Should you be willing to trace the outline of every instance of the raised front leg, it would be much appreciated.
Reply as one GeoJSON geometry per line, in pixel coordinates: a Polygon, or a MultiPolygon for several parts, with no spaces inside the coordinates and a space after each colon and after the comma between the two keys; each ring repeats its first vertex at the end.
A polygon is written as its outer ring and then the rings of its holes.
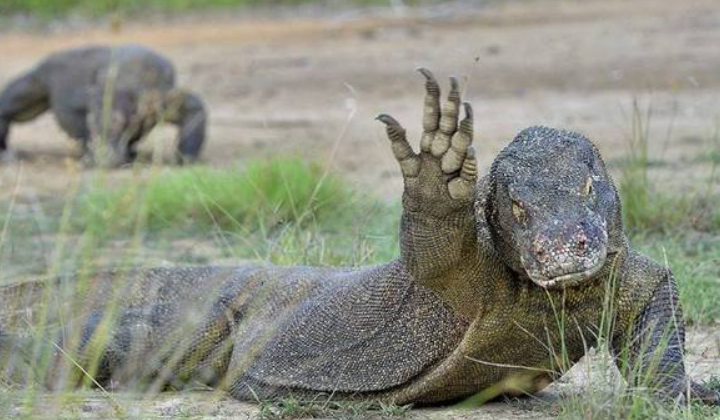
{"type": "Polygon", "coordinates": [[[416,280],[434,288],[443,286],[436,283],[461,266],[468,266],[477,250],[473,205],[476,180],[476,163],[474,149],[470,146],[473,135],[473,116],[470,104],[464,103],[465,118],[458,124],[461,100],[457,82],[454,78],[450,78],[451,88],[445,106],[440,108],[440,89],[433,75],[427,70],[421,68],[420,73],[426,78],[426,92],[420,153],[415,153],[407,141],[405,131],[397,121],[388,115],[381,115],[377,118],[386,125],[393,152],[400,165],[404,180],[403,211],[400,236],[401,242],[401,259],[416,280]]]}
{"type": "Polygon", "coordinates": [[[720,405],[720,394],[696,383],[687,376],[684,363],[685,327],[676,284],[671,272],[664,267],[654,267],[662,279],[654,290],[651,298],[632,324],[632,328],[619,334],[612,342],[612,349],[620,370],[631,385],[651,389],[662,399],[673,399],[682,402],[697,400],[712,405],[720,405]]]}
{"type": "Polygon", "coordinates": [[[177,151],[176,156],[179,163],[185,163],[194,162],[198,158],[205,139],[207,116],[204,105],[200,98],[196,95],[182,90],[173,90],[167,96],[165,102],[165,120],[178,126],[180,131],[177,146],[177,151]]]}

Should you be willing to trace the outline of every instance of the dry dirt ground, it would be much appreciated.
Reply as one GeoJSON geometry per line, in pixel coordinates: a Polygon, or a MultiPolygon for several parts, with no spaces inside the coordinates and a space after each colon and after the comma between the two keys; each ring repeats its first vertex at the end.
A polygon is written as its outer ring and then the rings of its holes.
{"type": "MultiPolygon", "coordinates": [[[[418,8],[375,8],[359,10],[319,11],[320,16],[245,12],[225,16],[211,15],[176,21],[122,22],[119,28],[108,25],[82,30],[61,30],[48,33],[5,32],[0,35],[0,85],[53,50],[90,43],[141,43],[155,48],[176,61],[180,83],[202,94],[210,111],[209,139],[202,159],[208,165],[229,166],[262,156],[297,155],[330,165],[359,189],[387,198],[398,196],[401,179],[388,149],[382,127],[372,119],[380,112],[392,113],[415,135],[419,133],[423,81],[412,69],[424,65],[443,77],[453,74],[462,77],[465,97],[475,105],[477,134],[476,141],[482,167],[486,168],[499,150],[523,127],[540,124],[581,130],[594,140],[611,164],[626,156],[634,99],[650,114],[651,159],[663,162],[653,166],[652,176],[666,187],[678,191],[710,181],[712,152],[718,157],[720,142],[713,135],[720,126],[720,4],[715,0],[538,0],[507,2],[446,3],[418,8]]],[[[12,130],[11,145],[20,154],[20,161],[0,167],[0,200],[15,194],[20,201],[39,196],[63,196],[78,178],[89,174],[74,164],[79,149],[56,126],[50,115],[12,130]]],[[[197,396],[164,396],[151,403],[159,416],[195,415],[232,418],[253,416],[253,407],[230,401],[212,402],[197,396]]],[[[521,406],[498,403],[472,412],[416,411],[411,418],[545,418],[551,415],[555,391],[543,394],[543,407],[530,411],[521,406]]],[[[720,364],[720,333],[695,331],[691,338],[691,370],[704,378],[720,364]]],[[[156,130],[144,150],[153,150],[152,142],[168,151],[172,146],[172,129],[156,130]]],[[[81,409],[81,417],[101,417],[90,402],[87,410],[81,409]]],[[[110,173],[111,180],[128,177],[128,169],[110,173]]],[[[570,381],[565,387],[579,387],[582,381],[570,381]]],[[[717,190],[720,182],[716,179],[709,182],[717,190]]]]}

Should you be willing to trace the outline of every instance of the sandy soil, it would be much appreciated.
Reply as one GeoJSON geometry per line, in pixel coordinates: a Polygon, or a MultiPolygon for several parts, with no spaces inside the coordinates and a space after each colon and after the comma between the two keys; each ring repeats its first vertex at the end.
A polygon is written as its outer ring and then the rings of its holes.
{"type": "MultiPolygon", "coordinates": [[[[426,65],[440,76],[461,76],[466,98],[475,104],[478,148],[482,167],[486,168],[499,150],[523,127],[539,124],[577,129],[592,137],[612,165],[626,154],[634,99],[644,111],[650,110],[651,156],[664,162],[654,166],[653,175],[662,184],[679,191],[708,180],[712,170],[707,155],[720,144],[713,136],[720,123],[720,4],[715,0],[584,0],[538,0],[534,1],[453,3],[416,9],[364,9],[321,13],[322,17],[246,13],[188,19],[175,22],[123,23],[121,30],[105,28],[47,33],[6,32],[0,35],[0,85],[55,49],[92,43],[142,43],[158,49],[176,61],[180,83],[202,94],[210,110],[209,140],[202,160],[209,165],[228,166],[261,156],[296,155],[326,163],[360,189],[388,199],[398,196],[401,180],[375,115],[383,111],[398,117],[413,135],[419,134],[423,81],[412,69],[426,65]]],[[[76,166],[77,146],[57,128],[50,115],[12,130],[11,145],[22,156],[19,162],[0,167],[0,200],[15,194],[21,199],[64,195],[79,178],[90,174],[76,166]]],[[[151,403],[159,415],[174,416],[185,410],[210,418],[243,418],[253,416],[256,408],[232,401],[210,402],[200,396],[165,396],[151,403]]],[[[542,409],[530,411],[523,407],[499,403],[470,412],[416,411],[410,418],[545,418],[551,415],[558,387],[540,396],[542,409]]],[[[720,334],[697,330],[691,334],[690,369],[702,379],[720,364],[720,334]]],[[[174,130],[166,128],[155,131],[144,148],[151,151],[154,143],[170,151],[174,130]]],[[[128,169],[110,173],[112,180],[128,177],[128,169]]],[[[91,398],[85,414],[98,417],[91,398]]],[[[575,390],[583,381],[569,380],[564,386],[575,390]]],[[[717,178],[710,181],[716,190],[720,183],[717,178]]]]}

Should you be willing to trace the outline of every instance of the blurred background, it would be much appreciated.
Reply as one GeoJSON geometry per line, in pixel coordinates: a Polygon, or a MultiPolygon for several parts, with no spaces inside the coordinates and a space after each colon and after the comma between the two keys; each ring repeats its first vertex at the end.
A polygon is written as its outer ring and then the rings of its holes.
{"type": "MultiPolygon", "coordinates": [[[[374,0],[343,1],[197,0],[144,1],[102,0],[0,0],[0,85],[54,51],[79,45],[139,43],[155,49],[175,61],[180,85],[200,93],[210,112],[209,133],[202,160],[208,165],[225,166],[256,157],[295,155],[329,164],[359,188],[370,189],[383,198],[395,198],[400,190],[400,177],[386,145],[382,128],[372,118],[382,111],[396,116],[413,135],[419,132],[423,82],[414,69],[422,65],[433,70],[440,79],[453,74],[461,78],[465,97],[475,105],[477,118],[477,143],[481,164],[486,168],[499,149],[524,127],[538,124],[580,130],[597,143],[611,165],[627,154],[628,137],[632,135],[634,101],[650,131],[650,159],[666,162],[651,169],[663,183],[682,188],[682,182],[700,182],[707,167],[720,158],[712,141],[720,112],[720,6],[713,0],[662,1],[652,0],[615,1],[611,0],[424,1],[414,2],[374,0]]],[[[28,154],[21,192],[53,193],[69,186],[63,158],[78,154],[49,116],[13,130],[11,148],[28,154]]],[[[159,130],[152,135],[168,150],[172,149],[172,133],[159,130]]],[[[4,181],[3,190],[14,190],[4,181]]]]}

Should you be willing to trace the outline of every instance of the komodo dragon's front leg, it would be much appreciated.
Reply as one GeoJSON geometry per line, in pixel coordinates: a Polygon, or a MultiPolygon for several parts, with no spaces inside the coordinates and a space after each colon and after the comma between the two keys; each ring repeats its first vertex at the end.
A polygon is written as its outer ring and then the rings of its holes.
{"type": "Polygon", "coordinates": [[[612,341],[612,350],[621,371],[631,385],[653,389],[662,398],[677,399],[681,401],[698,400],[711,405],[720,405],[720,394],[694,382],[685,373],[685,327],[676,282],[670,270],[635,252],[632,251],[624,265],[623,275],[629,283],[637,285],[644,283],[657,284],[649,301],[626,329],[619,331],[612,341]]]}
{"type": "Polygon", "coordinates": [[[389,115],[381,115],[377,118],[387,125],[387,132],[392,144],[392,150],[400,165],[404,180],[403,209],[401,232],[402,256],[414,276],[419,279],[434,279],[451,269],[464,253],[472,252],[475,248],[474,219],[472,205],[474,197],[473,192],[476,176],[476,163],[473,149],[470,145],[472,138],[472,110],[470,104],[465,103],[466,118],[458,125],[457,121],[460,107],[460,98],[457,81],[451,77],[451,89],[441,114],[439,102],[440,89],[432,74],[426,70],[421,70],[426,79],[426,94],[420,154],[414,153],[405,136],[405,130],[389,115]]]}
{"type": "Polygon", "coordinates": [[[187,163],[196,161],[202,149],[204,140],[207,120],[207,116],[203,102],[197,95],[181,89],[175,89],[166,93],[163,103],[163,117],[170,123],[178,126],[179,130],[176,157],[179,163],[187,163]]]}
{"type": "Polygon", "coordinates": [[[458,123],[461,101],[457,80],[451,77],[451,89],[444,107],[440,107],[440,88],[432,73],[425,69],[419,70],[426,79],[426,91],[420,152],[416,154],[407,142],[405,131],[397,121],[388,115],[381,115],[377,118],[386,125],[393,152],[400,165],[404,179],[403,208],[400,237],[401,251],[401,260],[418,283],[435,291],[465,319],[473,319],[478,311],[483,292],[476,284],[489,257],[478,247],[476,224],[473,205],[476,197],[476,182],[477,176],[475,152],[471,145],[473,134],[473,115],[470,103],[464,103],[465,117],[458,123]]]}

